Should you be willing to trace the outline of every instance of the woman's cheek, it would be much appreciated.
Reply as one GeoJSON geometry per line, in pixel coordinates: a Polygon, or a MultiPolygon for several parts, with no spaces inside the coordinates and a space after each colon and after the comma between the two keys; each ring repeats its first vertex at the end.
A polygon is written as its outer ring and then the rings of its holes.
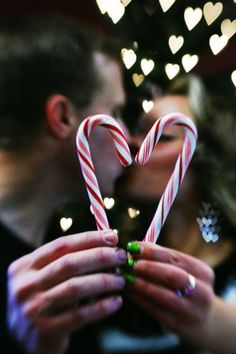
{"type": "Polygon", "coordinates": [[[166,143],[159,143],[155,148],[153,151],[148,163],[152,164],[156,167],[160,168],[161,167],[169,166],[168,167],[173,165],[173,169],[176,161],[181,151],[182,141],[174,141],[176,142],[166,143]]]}

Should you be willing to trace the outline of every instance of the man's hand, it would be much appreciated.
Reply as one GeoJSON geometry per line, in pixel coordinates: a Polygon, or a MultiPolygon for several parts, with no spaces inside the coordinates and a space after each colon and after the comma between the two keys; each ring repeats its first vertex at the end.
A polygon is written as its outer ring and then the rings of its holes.
{"type": "Polygon", "coordinates": [[[118,310],[122,304],[122,296],[112,296],[112,292],[120,291],[125,285],[124,279],[120,276],[107,270],[123,265],[126,261],[126,254],[124,250],[116,248],[118,237],[111,231],[95,231],[62,237],[41,247],[11,264],[8,271],[8,304],[7,319],[9,331],[13,334],[19,344],[29,353],[57,354],[64,353],[68,347],[71,332],[97,320],[101,319],[118,310]],[[99,300],[95,299],[99,294],[99,300]]]}

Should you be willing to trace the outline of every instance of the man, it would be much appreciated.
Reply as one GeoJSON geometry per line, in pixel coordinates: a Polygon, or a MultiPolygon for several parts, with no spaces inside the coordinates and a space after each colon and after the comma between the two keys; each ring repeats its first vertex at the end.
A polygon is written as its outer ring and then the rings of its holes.
{"type": "MultiPolygon", "coordinates": [[[[71,333],[118,310],[122,303],[122,298],[119,294],[124,285],[124,278],[107,270],[123,265],[126,261],[126,254],[124,250],[116,248],[119,239],[112,231],[102,232],[90,232],[63,237],[58,234],[51,235],[59,238],[44,245],[49,223],[54,212],[66,204],[79,201],[81,209],[89,209],[88,202],[76,154],[75,137],[80,121],[89,115],[105,113],[113,116],[122,106],[125,100],[119,64],[114,58],[106,53],[101,40],[96,41],[95,34],[89,35],[75,24],[60,18],[33,18],[18,21],[2,30],[0,36],[0,176],[1,300],[1,323],[3,327],[1,344],[5,342],[7,350],[10,354],[21,352],[51,354],[65,353],[70,346],[71,333]],[[7,282],[7,301],[5,301],[5,286],[7,282]],[[91,45],[91,37],[96,44],[91,45]]],[[[91,143],[95,166],[102,193],[106,195],[112,194],[114,181],[120,173],[120,167],[110,135],[103,128],[97,128],[91,138],[91,143]]],[[[51,228],[49,232],[54,233],[55,229],[51,228]]]]}

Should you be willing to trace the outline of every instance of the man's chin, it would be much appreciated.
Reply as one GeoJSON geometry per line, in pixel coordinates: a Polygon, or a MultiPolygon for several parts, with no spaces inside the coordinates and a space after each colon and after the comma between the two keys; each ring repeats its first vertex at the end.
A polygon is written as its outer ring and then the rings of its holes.
{"type": "Polygon", "coordinates": [[[120,198],[124,199],[129,193],[130,188],[130,183],[131,183],[130,179],[127,175],[123,174],[122,175],[118,177],[115,183],[114,188],[114,196],[120,198]]]}

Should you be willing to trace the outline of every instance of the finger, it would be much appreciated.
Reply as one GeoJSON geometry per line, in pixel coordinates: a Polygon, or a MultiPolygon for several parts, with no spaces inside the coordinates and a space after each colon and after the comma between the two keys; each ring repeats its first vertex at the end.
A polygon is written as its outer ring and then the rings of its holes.
{"type": "Polygon", "coordinates": [[[98,273],[100,274],[95,274],[72,278],[47,291],[39,294],[30,300],[25,307],[24,310],[25,315],[29,318],[36,318],[45,313],[52,313],[59,310],[64,311],[64,309],[79,303],[80,300],[89,299],[94,296],[105,294],[123,289],[125,285],[125,282],[123,277],[112,274],[104,273],[98,273]]]}
{"type": "Polygon", "coordinates": [[[182,269],[171,264],[156,262],[157,261],[142,260],[142,259],[135,262],[133,268],[133,272],[135,275],[152,282],[155,284],[159,284],[175,291],[177,288],[184,289],[188,287],[189,281],[189,273],[182,269]]]}
{"type": "Polygon", "coordinates": [[[48,289],[53,286],[75,276],[89,274],[100,270],[110,268],[114,268],[123,265],[126,261],[127,257],[126,252],[122,249],[107,247],[99,247],[86,250],[72,253],[65,255],[59,259],[56,260],[39,271],[37,275],[37,279],[40,289],[48,289]]]}
{"type": "MultiPolygon", "coordinates": [[[[67,331],[71,332],[84,326],[96,321],[104,318],[110,315],[119,310],[123,302],[122,297],[118,296],[108,297],[108,298],[97,301],[94,303],[72,310],[60,315],[52,317],[50,320],[50,324],[46,326],[50,328],[53,332],[54,331],[62,332],[67,331]]],[[[44,325],[44,323],[41,324],[44,325]]]]}
{"type": "Polygon", "coordinates": [[[144,259],[151,260],[174,265],[185,270],[187,272],[191,274],[200,279],[204,280],[212,285],[214,281],[214,272],[210,267],[200,260],[196,258],[175,250],[157,245],[153,243],[147,242],[134,242],[140,245],[140,251],[137,255],[132,253],[132,257],[136,259],[144,259]]]}
{"type": "Polygon", "coordinates": [[[157,304],[158,306],[162,306],[176,314],[190,320],[200,318],[205,315],[211,304],[213,296],[213,291],[202,282],[199,279],[196,287],[193,291],[189,296],[181,297],[177,296],[176,292],[170,289],[164,287],[160,285],[155,285],[141,278],[136,278],[134,283],[130,289],[131,293],[137,295],[142,296],[152,302],[157,304]]]}
{"type": "Polygon", "coordinates": [[[92,231],[71,235],[61,237],[40,247],[33,252],[19,259],[13,263],[10,267],[9,271],[11,275],[17,274],[26,268],[42,269],[41,268],[66,254],[78,251],[92,248],[105,246],[109,247],[113,247],[117,245],[118,241],[118,235],[111,230],[106,230],[104,231],[92,231]]]}

